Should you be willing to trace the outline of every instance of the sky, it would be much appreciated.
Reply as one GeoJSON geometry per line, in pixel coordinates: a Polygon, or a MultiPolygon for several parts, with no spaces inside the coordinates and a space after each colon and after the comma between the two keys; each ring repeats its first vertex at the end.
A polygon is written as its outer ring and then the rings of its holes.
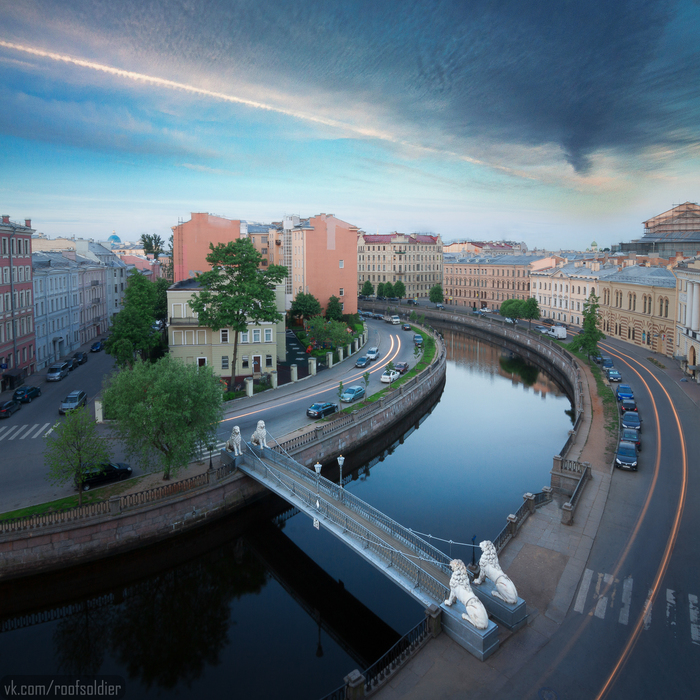
{"type": "Polygon", "coordinates": [[[258,222],[278,221],[287,214],[330,213],[369,232],[432,232],[448,240],[523,240],[529,248],[586,249],[594,240],[602,247],[643,236],[643,221],[680,203],[700,199],[700,0],[429,0],[208,0],[0,0],[0,210],[17,222],[31,217],[33,227],[51,237],[73,235],[103,240],[114,231],[123,241],[137,240],[142,233],[157,233],[167,240],[172,227],[195,211],[258,222]]]}

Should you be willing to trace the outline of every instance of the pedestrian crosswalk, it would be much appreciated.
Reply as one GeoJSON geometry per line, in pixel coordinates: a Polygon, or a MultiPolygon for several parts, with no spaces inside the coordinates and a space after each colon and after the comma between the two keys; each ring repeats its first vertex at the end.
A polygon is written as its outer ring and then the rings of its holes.
{"type": "MultiPolygon", "coordinates": [[[[652,625],[652,589],[648,590],[642,604],[643,595],[636,596],[636,605],[640,606],[635,611],[634,580],[630,575],[621,580],[608,573],[597,573],[587,568],[583,573],[574,606],[574,612],[591,616],[603,620],[612,620],[622,625],[628,625],[642,615],[644,629],[649,630],[652,625]]],[[[700,609],[698,605],[698,596],[694,594],[681,594],[672,588],[667,588],[656,596],[654,605],[663,612],[655,617],[662,619],[657,624],[664,624],[677,639],[687,638],[692,644],[700,647],[700,609]]]]}
{"type": "Polygon", "coordinates": [[[42,425],[38,423],[33,425],[29,424],[25,424],[20,426],[14,425],[8,425],[0,427],[0,443],[4,440],[10,441],[15,440],[33,439],[41,437],[50,433],[52,429],[52,423],[48,422],[42,425]]]}

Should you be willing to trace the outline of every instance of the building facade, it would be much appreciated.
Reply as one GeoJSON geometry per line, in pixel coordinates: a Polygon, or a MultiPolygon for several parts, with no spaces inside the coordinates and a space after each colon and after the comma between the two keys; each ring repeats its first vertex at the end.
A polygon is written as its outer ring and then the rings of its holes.
{"type": "Polygon", "coordinates": [[[25,220],[24,225],[10,221],[10,215],[3,215],[0,224],[0,373],[2,390],[13,387],[36,370],[33,301],[31,249],[31,237],[34,232],[29,219],[25,220]]]}
{"type": "Polygon", "coordinates": [[[700,382],[700,257],[696,257],[680,263],[673,270],[676,277],[677,308],[676,315],[676,344],[674,353],[676,358],[686,373],[694,377],[696,381],[700,382]]]}
{"type": "MultiPolygon", "coordinates": [[[[274,323],[251,323],[246,331],[238,334],[236,368],[233,367],[234,333],[229,327],[216,330],[199,325],[197,314],[192,309],[190,303],[192,297],[200,288],[196,278],[174,283],[167,291],[169,318],[169,353],[186,363],[211,366],[216,375],[229,381],[240,380],[249,376],[254,377],[277,370],[277,361],[286,359],[286,337],[284,320],[274,323]]],[[[285,296],[284,285],[279,284],[276,289],[277,310],[284,315],[285,296]]]]}
{"type": "Polygon", "coordinates": [[[389,282],[393,284],[400,280],[404,283],[407,298],[428,297],[430,288],[443,282],[443,245],[440,235],[416,234],[405,234],[395,232],[391,234],[379,234],[371,235],[360,233],[357,238],[357,290],[361,289],[365,281],[370,281],[376,290],[378,284],[389,282]]]}

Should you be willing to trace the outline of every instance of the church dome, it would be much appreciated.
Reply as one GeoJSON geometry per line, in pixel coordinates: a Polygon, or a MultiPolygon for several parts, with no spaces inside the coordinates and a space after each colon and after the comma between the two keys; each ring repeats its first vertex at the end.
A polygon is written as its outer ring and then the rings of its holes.
{"type": "Polygon", "coordinates": [[[109,236],[107,240],[110,244],[113,247],[117,247],[121,245],[121,240],[114,232],[113,234],[109,236]]]}

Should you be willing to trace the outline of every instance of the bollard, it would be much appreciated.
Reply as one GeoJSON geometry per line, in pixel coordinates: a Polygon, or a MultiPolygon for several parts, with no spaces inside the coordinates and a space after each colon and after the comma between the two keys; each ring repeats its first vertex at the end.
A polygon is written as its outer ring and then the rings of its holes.
{"type": "Polygon", "coordinates": [[[274,370],[270,372],[271,381],[271,385],[272,389],[277,389],[278,387],[278,377],[277,372],[278,371],[274,370]]]}
{"type": "Polygon", "coordinates": [[[339,362],[342,362],[344,358],[344,350],[343,346],[340,346],[336,349],[338,350],[338,354],[339,362]]]}
{"type": "Polygon", "coordinates": [[[291,364],[290,368],[291,370],[291,382],[297,382],[298,380],[298,369],[297,364],[291,364]]]}
{"type": "Polygon", "coordinates": [[[247,377],[244,379],[246,394],[246,396],[251,397],[252,397],[254,393],[253,386],[254,386],[253,379],[252,377],[247,377]]]}
{"type": "Polygon", "coordinates": [[[442,609],[434,603],[426,608],[425,613],[427,620],[427,625],[428,631],[432,638],[436,638],[442,631],[442,609]]]}
{"type": "Polygon", "coordinates": [[[513,538],[517,533],[517,518],[514,514],[510,514],[507,518],[509,535],[510,533],[513,538]]]}
{"type": "Polygon", "coordinates": [[[346,700],[360,700],[365,697],[365,685],[366,679],[357,669],[349,673],[344,679],[346,686],[346,692],[345,696],[346,700]]]}
{"type": "Polygon", "coordinates": [[[315,357],[309,357],[308,361],[309,369],[309,373],[311,376],[315,376],[317,372],[317,358],[315,357]]]}
{"type": "Polygon", "coordinates": [[[329,369],[333,367],[333,352],[327,352],[326,355],[326,360],[327,366],[329,369]]]}

